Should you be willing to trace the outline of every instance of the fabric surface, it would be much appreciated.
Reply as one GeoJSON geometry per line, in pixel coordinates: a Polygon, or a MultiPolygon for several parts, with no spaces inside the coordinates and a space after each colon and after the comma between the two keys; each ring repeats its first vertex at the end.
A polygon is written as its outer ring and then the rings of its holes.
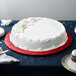
{"type": "MultiPolygon", "coordinates": [[[[7,56],[8,55],[12,56],[20,60],[20,62],[16,64],[10,65],[0,65],[1,70],[0,71],[0,76],[3,75],[1,76],[5,75],[4,76],[7,74],[8,76],[8,74],[12,76],[16,74],[16,75],[20,75],[21,76],[25,74],[26,76],[26,74],[36,76],[40,76],[38,75],[43,76],[54,75],[52,76],[57,75],[67,76],[70,75],[68,76],[72,75],[71,76],[74,74],[70,72],[65,69],[64,68],[61,63],[62,56],[63,57],[66,55],[71,53],[73,49],[76,49],[76,34],[74,32],[74,28],[76,25],[76,21],[64,21],[64,22],[62,21],[67,31],[68,32],[70,33],[73,39],[72,44],[66,49],[61,52],[57,53],[57,54],[42,56],[33,56],[20,54],[13,51],[9,49],[8,49],[3,40],[4,40],[5,36],[7,33],[11,31],[13,25],[19,21],[17,20],[13,20],[13,22],[8,26],[1,26],[0,24],[0,27],[3,27],[4,28],[6,33],[1,39],[0,37],[0,48],[1,46],[3,50],[10,50],[7,52],[7,56]]],[[[1,21],[0,23],[1,25],[1,21]]]]}
{"type": "MultiPolygon", "coordinates": [[[[4,42],[3,39],[4,41],[5,36],[1,38],[0,37],[0,41],[2,41],[2,43],[0,43],[0,45],[4,51],[5,50],[8,49],[9,50],[7,53],[7,54],[16,58],[20,60],[20,63],[17,64],[17,66],[62,66],[61,61],[62,57],[70,53],[71,53],[72,50],[76,48],[75,44],[76,40],[76,36],[75,38],[76,34],[74,32],[74,28],[76,25],[76,21],[65,21],[65,24],[64,25],[68,33],[69,32],[70,33],[73,39],[72,44],[66,49],[59,53],[51,55],[43,56],[33,56],[20,54],[13,51],[7,48],[7,47],[4,42]]],[[[1,26],[0,24],[0,27],[3,27],[5,30],[6,34],[5,35],[9,32],[11,31],[13,25],[19,21],[17,20],[13,20],[13,22],[8,26],[1,26]]]]}

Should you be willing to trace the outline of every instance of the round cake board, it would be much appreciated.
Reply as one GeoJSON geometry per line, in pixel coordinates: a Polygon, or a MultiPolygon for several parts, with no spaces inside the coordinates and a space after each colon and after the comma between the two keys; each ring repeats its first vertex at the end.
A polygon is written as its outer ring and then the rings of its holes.
{"type": "Polygon", "coordinates": [[[71,35],[67,32],[68,39],[66,43],[62,46],[55,49],[50,50],[41,52],[35,52],[21,49],[17,47],[11,42],[9,37],[11,33],[10,31],[6,36],[4,41],[5,41],[6,46],[10,49],[14,51],[22,54],[35,55],[45,55],[57,53],[65,49],[72,43],[72,39],[71,35]]]}

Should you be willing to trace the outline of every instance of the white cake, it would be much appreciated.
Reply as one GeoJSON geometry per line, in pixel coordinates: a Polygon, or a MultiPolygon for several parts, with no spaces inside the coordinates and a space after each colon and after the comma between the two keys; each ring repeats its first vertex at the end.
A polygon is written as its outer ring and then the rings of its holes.
{"type": "Polygon", "coordinates": [[[50,50],[55,49],[65,44],[68,38],[66,32],[64,25],[56,20],[51,19],[47,18],[37,17],[29,17],[31,18],[24,19],[15,24],[12,29],[10,36],[10,40],[15,46],[25,50],[31,51],[35,51],[36,53],[36,51],[43,52],[41,51],[46,51],[50,50]]]}

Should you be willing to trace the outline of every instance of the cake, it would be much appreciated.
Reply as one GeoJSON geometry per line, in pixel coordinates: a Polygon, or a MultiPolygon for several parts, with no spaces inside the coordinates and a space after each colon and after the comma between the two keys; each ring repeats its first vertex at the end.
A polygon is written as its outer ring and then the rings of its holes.
{"type": "Polygon", "coordinates": [[[76,62],[76,49],[72,51],[71,56],[71,60],[74,62],[76,62]]]}
{"type": "Polygon", "coordinates": [[[50,50],[55,49],[59,47],[64,45],[67,41],[68,39],[66,31],[64,25],[58,21],[53,19],[41,17],[30,17],[25,19],[24,19],[15,24],[12,28],[10,36],[10,41],[17,47],[25,50],[37,52],[41,52],[50,50]]]}

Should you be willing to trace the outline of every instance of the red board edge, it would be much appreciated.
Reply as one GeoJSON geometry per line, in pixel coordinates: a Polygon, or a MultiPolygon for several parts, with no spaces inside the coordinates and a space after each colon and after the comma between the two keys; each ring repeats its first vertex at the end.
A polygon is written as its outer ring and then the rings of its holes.
{"type": "Polygon", "coordinates": [[[17,47],[10,41],[9,37],[11,33],[10,31],[5,37],[4,41],[7,47],[12,50],[19,53],[23,54],[32,55],[45,55],[57,53],[67,48],[72,42],[72,36],[67,32],[66,31],[68,38],[68,39],[66,43],[62,46],[55,49],[50,50],[41,52],[35,52],[21,49],[17,47]]]}

